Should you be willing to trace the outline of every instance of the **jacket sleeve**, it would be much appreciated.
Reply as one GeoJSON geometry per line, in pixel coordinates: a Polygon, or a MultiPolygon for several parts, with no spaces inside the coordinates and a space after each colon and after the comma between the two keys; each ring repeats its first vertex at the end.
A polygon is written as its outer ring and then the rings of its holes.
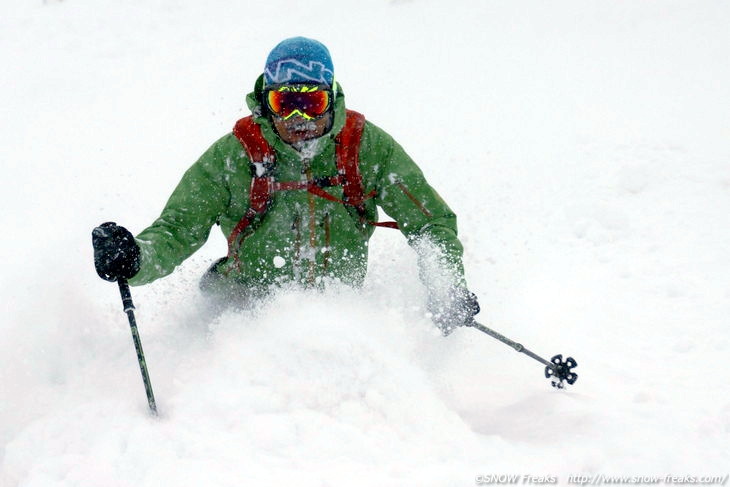
{"type": "Polygon", "coordinates": [[[141,250],[141,264],[139,273],[128,282],[133,285],[146,284],[169,274],[207,241],[211,228],[225,210],[230,200],[230,193],[224,178],[224,162],[218,141],[201,156],[199,160],[188,169],[170,197],[159,218],[135,238],[141,250]]]}
{"type": "Polygon", "coordinates": [[[396,220],[401,231],[418,254],[421,278],[428,287],[438,275],[445,285],[462,287],[466,287],[462,261],[463,247],[457,236],[457,217],[436,191],[430,186],[421,170],[399,144],[383,131],[369,124],[380,153],[381,161],[378,171],[376,203],[392,218],[396,220]]]}

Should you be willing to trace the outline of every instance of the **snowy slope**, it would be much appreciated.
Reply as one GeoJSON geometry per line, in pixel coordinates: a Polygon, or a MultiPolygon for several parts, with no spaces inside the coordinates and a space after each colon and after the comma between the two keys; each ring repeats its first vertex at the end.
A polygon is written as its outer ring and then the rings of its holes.
{"type": "Polygon", "coordinates": [[[7,1],[0,22],[0,107],[2,256],[0,343],[0,486],[382,485],[467,486],[482,474],[552,475],[563,486],[571,474],[720,475],[730,474],[730,329],[730,29],[730,4],[722,1],[470,1],[402,0],[285,2],[47,1],[7,1]],[[333,289],[323,294],[286,291],[253,313],[206,317],[197,288],[198,276],[226,247],[215,229],[208,244],[172,276],[132,291],[161,418],[150,419],[128,329],[115,286],[99,280],[93,269],[89,230],[102,221],[115,220],[137,233],[154,219],[185,169],[245,111],[243,101],[272,46],[292,34],[316,37],[329,46],[349,103],[403,144],[459,216],[468,280],[482,304],[481,320],[546,357],[560,352],[577,358],[580,381],[566,392],[551,390],[538,364],[472,329],[442,339],[423,315],[424,293],[415,274],[415,257],[398,233],[380,229],[373,240],[370,274],[364,290],[333,289]]]}

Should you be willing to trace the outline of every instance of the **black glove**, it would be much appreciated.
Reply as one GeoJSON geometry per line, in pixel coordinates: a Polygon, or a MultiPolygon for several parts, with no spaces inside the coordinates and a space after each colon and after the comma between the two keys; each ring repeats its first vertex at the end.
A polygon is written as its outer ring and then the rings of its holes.
{"type": "Polygon", "coordinates": [[[453,288],[443,295],[440,296],[435,293],[429,293],[428,310],[431,314],[431,318],[436,325],[441,331],[444,336],[449,335],[452,331],[458,327],[467,325],[473,321],[473,317],[480,312],[480,307],[476,295],[464,288],[453,288]]]}
{"type": "Polygon", "coordinates": [[[110,281],[115,281],[121,278],[129,279],[138,273],[140,266],[140,250],[134,239],[133,235],[125,228],[113,222],[106,222],[95,228],[92,233],[92,241],[94,249],[94,261],[97,273],[103,279],[110,281]]]}

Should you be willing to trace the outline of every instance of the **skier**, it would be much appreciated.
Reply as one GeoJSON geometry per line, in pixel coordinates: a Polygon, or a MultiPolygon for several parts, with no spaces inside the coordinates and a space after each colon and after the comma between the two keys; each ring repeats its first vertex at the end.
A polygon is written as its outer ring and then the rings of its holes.
{"type": "Polygon", "coordinates": [[[419,277],[428,290],[428,308],[435,324],[446,334],[471,321],[479,309],[475,295],[467,290],[462,263],[463,248],[457,237],[456,217],[405,151],[387,134],[359,114],[345,109],[345,94],[335,78],[329,50],[317,40],[299,37],[284,40],[269,53],[264,70],[246,100],[252,115],[237,122],[233,131],[216,141],[184,175],[157,220],[135,237],[125,228],[108,221],[93,230],[94,259],[97,272],[105,280],[128,279],[131,285],[142,285],[167,275],[206,242],[212,225],[219,225],[228,240],[228,255],[214,263],[200,282],[204,292],[232,305],[243,305],[286,283],[321,287],[331,279],[355,286],[362,284],[367,268],[368,241],[376,226],[398,227],[419,254],[419,277]],[[395,222],[378,222],[377,206],[381,207],[395,222]]]}

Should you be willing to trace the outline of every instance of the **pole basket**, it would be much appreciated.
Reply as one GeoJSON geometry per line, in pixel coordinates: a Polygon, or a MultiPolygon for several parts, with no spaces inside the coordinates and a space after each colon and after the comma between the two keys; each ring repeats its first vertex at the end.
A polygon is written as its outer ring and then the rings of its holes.
{"type": "Polygon", "coordinates": [[[551,358],[550,365],[545,366],[545,377],[551,380],[552,386],[559,389],[565,388],[566,384],[571,385],[577,380],[578,375],[571,370],[579,364],[571,357],[566,358],[564,362],[561,353],[551,358]]]}

